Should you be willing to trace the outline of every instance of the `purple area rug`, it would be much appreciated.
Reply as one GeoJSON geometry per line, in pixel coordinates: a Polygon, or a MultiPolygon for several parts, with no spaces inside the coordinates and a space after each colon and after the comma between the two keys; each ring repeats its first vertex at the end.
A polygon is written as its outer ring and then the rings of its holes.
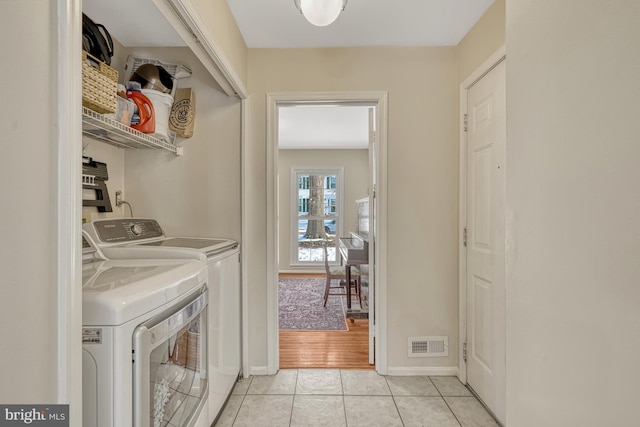
{"type": "Polygon", "coordinates": [[[326,307],[323,307],[323,301],[325,285],[325,278],[280,278],[278,287],[279,295],[279,328],[290,330],[347,330],[344,308],[342,302],[343,297],[329,296],[326,307]]]}

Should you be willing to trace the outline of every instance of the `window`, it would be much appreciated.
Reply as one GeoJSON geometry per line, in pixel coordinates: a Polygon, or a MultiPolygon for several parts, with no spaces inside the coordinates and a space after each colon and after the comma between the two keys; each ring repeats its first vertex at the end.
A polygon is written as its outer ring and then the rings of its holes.
{"type": "Polygon", "coordinates": [[[337,261],[336,237],[341,229],[342,197],[342,183],[343,169],[333,167],[329,168],[321,167],[310,168],[306,167],[292,167],[292,195],[291,258],[291,265],[320,265],[324,263],[322,244],[328,245],[328,255],[330,263],[337,261]]]}

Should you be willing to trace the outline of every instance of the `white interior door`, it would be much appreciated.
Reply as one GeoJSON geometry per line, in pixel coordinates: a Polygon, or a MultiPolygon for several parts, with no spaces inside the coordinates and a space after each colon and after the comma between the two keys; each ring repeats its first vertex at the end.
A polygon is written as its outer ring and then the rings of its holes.
{"type": "Polygon", "coordinates": [[[376,157],[375,153],[376,143],[375,114],[375,110],[372,106],[369,110],[368,122],[369,126],[369,216],[370,220],[369,229],[369,252],[368,256],[369,262],[369,290],[368,301],[369,323],[369,364],[375,364],[375,326],[376,322],[375,315],[375,253],[376,219],[375,213],[376,203],[375,193],[376,185],[376,157]]]}
{"type": "Polygon", "coordinates": [[[503,61],[468,90],[467,196],[467,263],[466,276],[467,298],[467,382],[501,422],[505,422],[505,221],[505,185],[506,115],[505,62],[503,61]]]}

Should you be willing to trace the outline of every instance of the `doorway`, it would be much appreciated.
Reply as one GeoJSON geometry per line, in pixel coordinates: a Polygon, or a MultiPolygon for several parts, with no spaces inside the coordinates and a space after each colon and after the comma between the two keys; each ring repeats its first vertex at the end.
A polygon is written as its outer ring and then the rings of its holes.
{"type": "Polygon", "coordinates": [[[369,197],[369,111],[373,106],[342,103],[337,104],[293,103],[278,107],[278,179],[279,183],[278,206],[279,277],[278,289],[280,368],[344,368],[367,369],[373,366],[369,364],[368,323],[369,276],[366,262],[350,268],[357,279],[347,298],[347,287],[340,286],[345,274],[344,260],[339,249],[341,238],[357,230],[359,213],[355,201],[369,197]],[[330,292],[325,298],[327,270],[329,275],[340,276],[330,280],[330,292]]]}
{"type": "MultiPolygon", "coordinates": [[[[380,331],[386,331],[385,317],[378,308],[381,299],[386,300],[386,285],[383,274],[386,264],[386,253],[379,250],[380,242],[386,240],[386,218],[379,216],[385,194],[381,191],[382,183],[386,184],[386,177],[379,166],[386,166],[386,93],[331,93],[269,94],[267,102],[268,124],[267,144],[268,156],[267,210],[268,214],[267,222],[268,254],[268,298],[267,305],[269,322],[268,327],[268,369],[270,373],[276,373],[280,366],[280,339],[278,299],[278,281],[281,266],[278,262],[282,255],[281,249],[284,245],[291,247],[291,238],[282,238],[282,215],[291,216],[291,211],[284,212],[279,210],[282,182],[291,180],[291,172],[283,173],[279,165],[279,149],[280,109],[295,106],[311,107],[316,106],[333,107],[359,106],[373,107],[377,114],[371,118],[373,129],[370,136],[377,136],[378,142],[367,147],[368,183],[366,198],[373,201],[371,217],[375,220],[372,236],[369,243],[370,265],[368,282],[369,288],[369,304],[367,340],[371,366],[375,365],[378,372],[387,367],[380,362],[386,362],[386,354],[382,349],[382,344],[386,338],[380,331]]],[[[336,243],[342,233],[348,233],[352,226],[348,220],[341,226],[341,221],[335,221],[336,243]]],[[[322,273],[324,267],[320,264],[315,267],[304,270],[304,274],[322,273]]],[[[287,273],[300,272],[299,268],[292,263],[287,273]]],[[[330,218],[322,218],[323,222],[328,221],[331,232],[334,224],[330,218]]],[[[333,252],[333,257],[339,260],[339,253],[333,252]]],[[[290,236],[294,233],[298,234],[295,230],[285,235],[290,236]]],[[[295,256],[289,255],[289,260],[293,260],[295,256]]],[[[296,224],[292,220],[289,228],[296,224]]],[[[333,250],[337,252],[337,243],[333,250]]]]}
{"type": "Polygon", "coordinates": [[[501,423],[505,424],[506,376],[506,318],[505,247],[506,119],[506,103],[505,54],[501,49],[478,70],[477,75],[467,79],[461,88],[461,108],[465,117],[460,157],[461,182],[460,201],[460,219],[462,239],[460,263],[460,334],[461,344],[460,379],[467,384],[501,423]]]}

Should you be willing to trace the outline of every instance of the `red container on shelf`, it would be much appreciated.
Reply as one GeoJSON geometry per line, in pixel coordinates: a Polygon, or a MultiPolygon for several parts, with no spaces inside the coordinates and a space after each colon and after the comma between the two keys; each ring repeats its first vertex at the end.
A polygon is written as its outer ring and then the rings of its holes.
{"type": "Polygon", "coordinates": [[[133,128],[144,133],[155,133],[155,114],[153,105],[149,98],[140,92],[128,90],[126,94],[128,98],[132,100],[136,105],[138,114],[140,118],[138,123],[130,125],[133,128]]]}

